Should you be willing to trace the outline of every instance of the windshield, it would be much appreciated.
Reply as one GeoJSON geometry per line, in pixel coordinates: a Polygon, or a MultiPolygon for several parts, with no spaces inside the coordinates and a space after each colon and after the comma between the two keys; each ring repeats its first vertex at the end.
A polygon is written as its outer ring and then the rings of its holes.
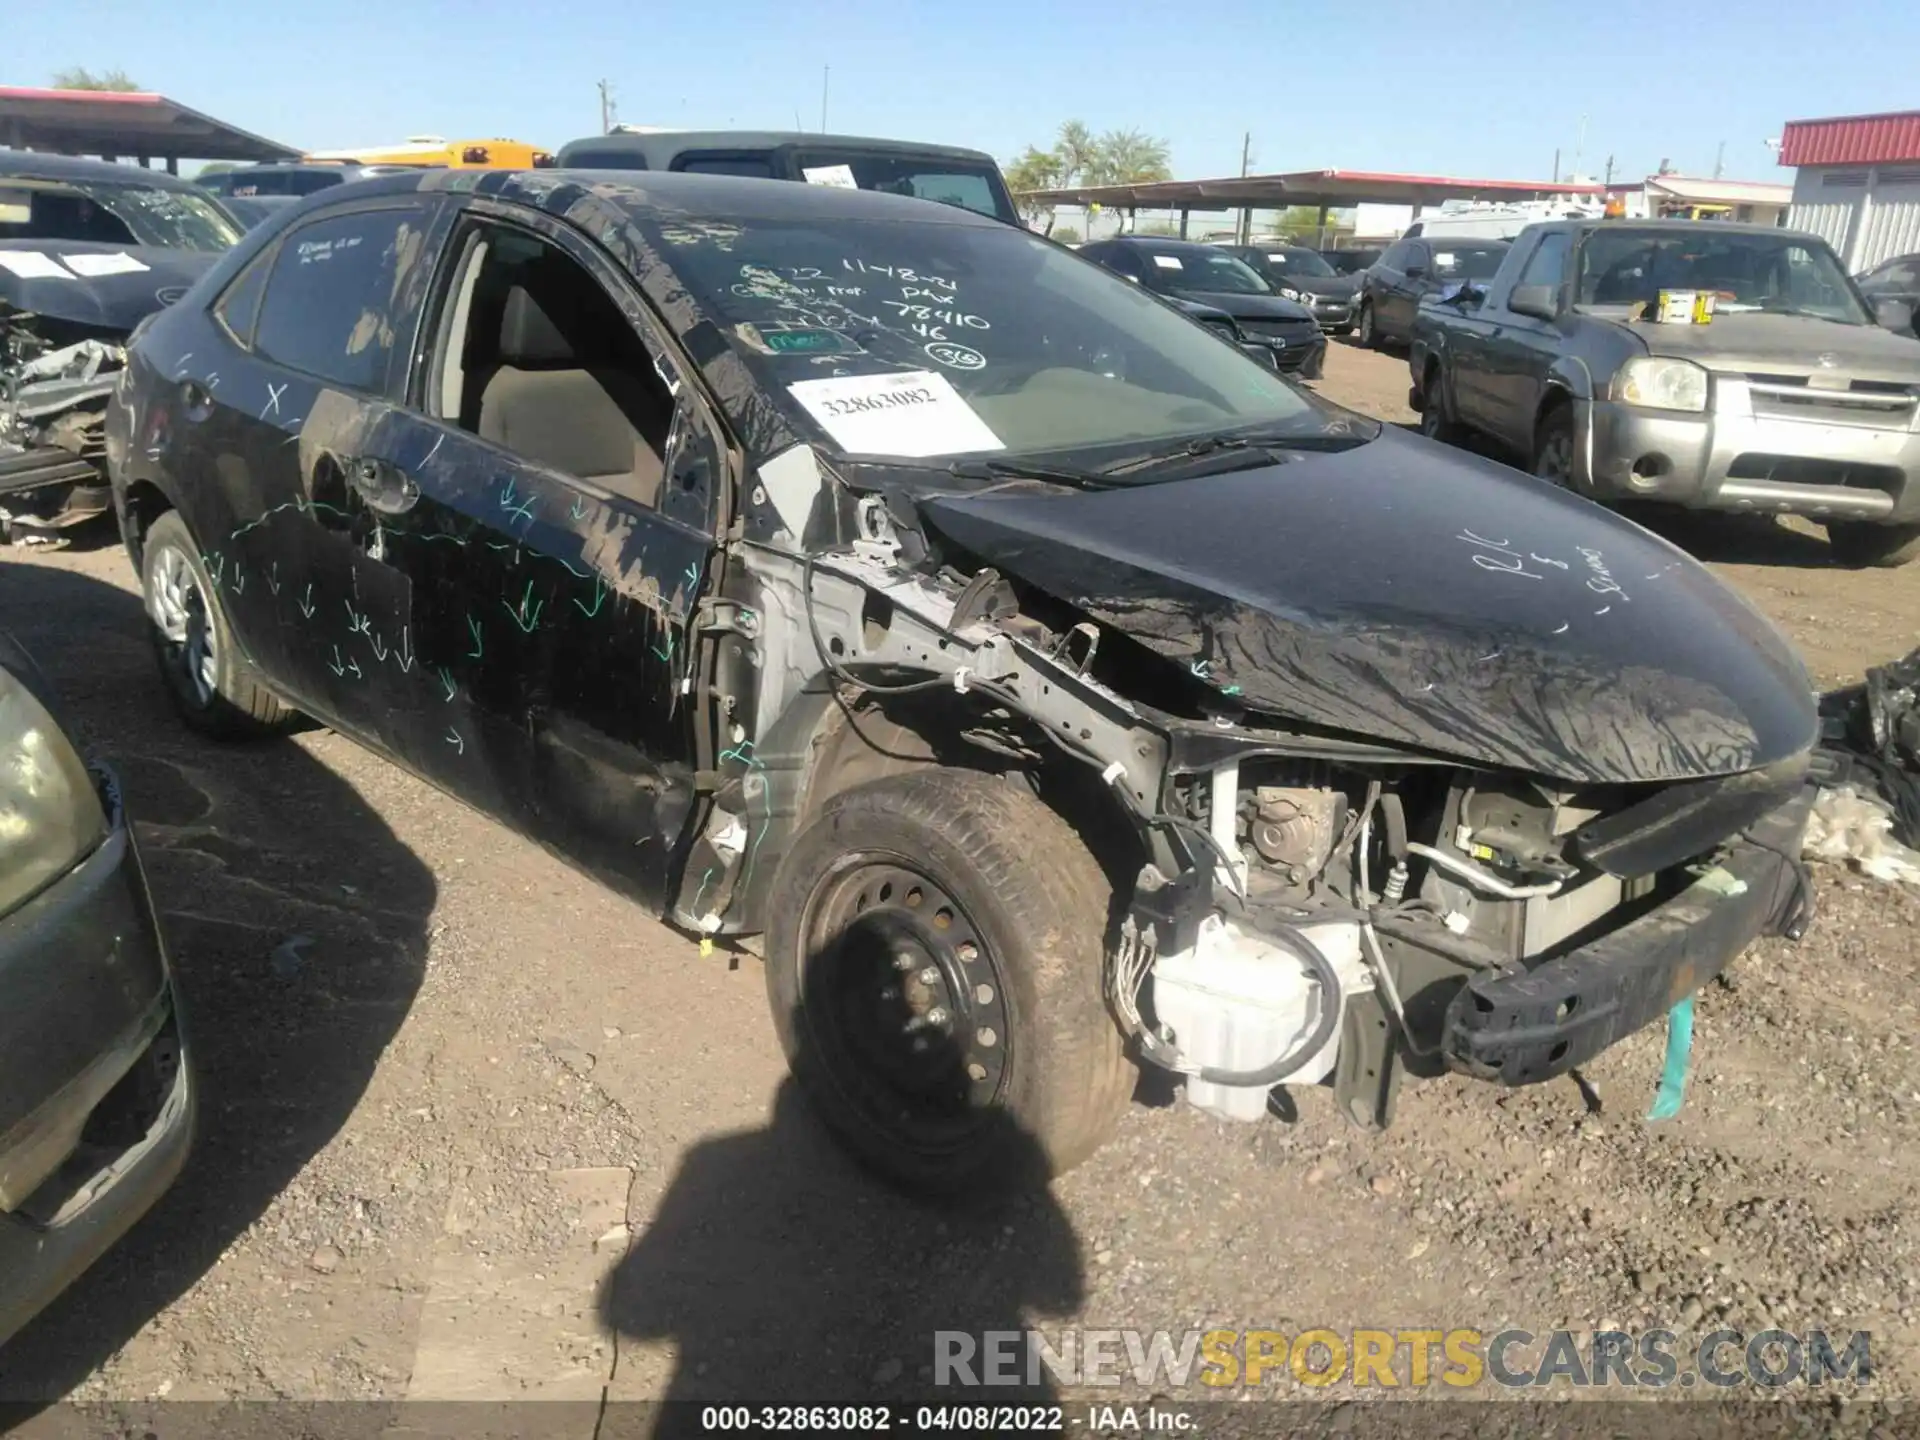
{"type": "Polygon", "coordinates": [[[803,220],[673,223],[647,227],[682,282],[717,320],[731,345],[801,428],[846,453],[910,459],[1158,443],[1252,425],[1324,434],[1332,415],[1229,342],[1098,266],[1012,227],[818,218],[803,220]]]}
{"type": "Polygon", "coordinates": [[[1728,230],[1705,223],[1698,229],[1599,229],[1589,233],[1579,253],[1576,305],[1589,306],[1656,304],[1660,290],[1688,289],[1713,292],[1718,312],[1762,311],[1805,314],[1856,325],[1873,323],[1852,290],[1835,256],[1822,244],[1792,237],[1728,230]]]}
{"type": "Polygon", "coordinates": [[[81,184],[22,181],[9,181],[0,199],[10,198],[15,203],[0,203],[0,239],[62,240],[123,245],[130,244],[200,251],[223,251],[236,242],[242,231],[212,198],[197,190],[177,190],[134,184],[88,182],[81,184]]]}
{"type": "Polygon", "coordinates": [[[944,157],[834,151],[797,151],[792,158],[799,178],[814,183],[886,192],[945,203],[1015,224],[1019,221],[997,171],[990,163],[974,164],[944,157]]]}
{"type": "Polygon", "coordinates": [[[1337,273],[1321,256],[1312,251],[1297,249],[1265,251],[1266,264],[1284,277],[1332,277],[1337,273]]]}
{"type": "Polygon", "coordinates": [[[1337,274],[1354,274],[1369,267],[1378,260],[1383,252],[1377,249],[1335,251],[1323,255],[1337,274]]]}
{"type": "Polygon", "coordinates": [[[1443,281],[1476,280],[1490,279],[1497,271],[1508,247],[1502,244],[1442,242],[1435,241],[1433,255],[1433,278],[1443,281]]]}
{"type": "Polygon", "coordinates": [[[1245,262],[1224,251],[1200,245],[1179,246],[1136,246],[1149,284],[1158,289],[1192,293],[1271,294],[1271,286],[1245,262]]]}

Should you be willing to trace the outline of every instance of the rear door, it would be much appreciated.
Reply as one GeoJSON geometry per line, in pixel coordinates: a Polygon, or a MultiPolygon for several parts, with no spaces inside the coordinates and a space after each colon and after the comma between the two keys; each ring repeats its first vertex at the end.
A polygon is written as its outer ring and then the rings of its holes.
{"type": "Polygon", "coordinates": [[[1363,280],[1363,289],[1372,306],[1376,331],[1380,330],[1390,315],[1395,287],[1404,283],[1403,266],[1415,242],[1403,239],[1391,245],[1372,266],[1368,267],[1363,280]]]}
{"type": "Polygon", "coordinates": [[[476,200],[461,212],[424,308],[423,338],[407,391],[406,423],[379,430],[370,456],[389,487],[389,517],[381,560],[411,600],[411,622],[387,664],[402,679],[388,702],[386,746],[404,762],[638,899],[658,903],[696,798],[700,602],[717,546],[729,446],[693,371],[626,276],[586,236],[540,212],[476,200]]]}
{"type": "Polygon", "coordinates": [[[388,195],[320,212],[278,238],[233,282],[213,311],[232,347],[202,371],[186,397],[183,508],[244,652],[293,703],[364,740],[378,743],[393,685],[382,654],[410,624],[410,601],[400,577],[382,562],[387,518],[369,499],[379,492],[362,463],[397,415],[388,397],[396,350],[405,354],[394,316],[426,253],[440,200],[388,195]]]}
{"type": "Polygon", "coordinates": [[[1384,309],[1385,331],[1392,339],[1403,340],[1410,336],[1413,317],[1421,295],[1425,293],[1431,266],[1431,249],[1423,239],[1408,242],[1398,271],[1392,275],[1384,309]]]}

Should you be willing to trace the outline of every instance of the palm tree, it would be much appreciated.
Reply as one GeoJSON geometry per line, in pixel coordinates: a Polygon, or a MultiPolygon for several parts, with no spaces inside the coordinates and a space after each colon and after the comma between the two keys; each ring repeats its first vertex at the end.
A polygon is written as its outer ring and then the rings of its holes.
{"type": "Polygon", "coordinates": [[[1078,184],[1101,184],[1102,153],[1099,144],[1083,121],[1071,120],[1061,124],[1054,152],[1060,163],[1060,186],[1066,189],[1078,184]]]}
{"type": "Polygon", "coordinates": [[[1104,184],[1145,184],[1168,180],[1171,176],[1169,148],[1166,141],[1150,137],[1138,130],[1108,131],[1099,141],[1104,184]]]}

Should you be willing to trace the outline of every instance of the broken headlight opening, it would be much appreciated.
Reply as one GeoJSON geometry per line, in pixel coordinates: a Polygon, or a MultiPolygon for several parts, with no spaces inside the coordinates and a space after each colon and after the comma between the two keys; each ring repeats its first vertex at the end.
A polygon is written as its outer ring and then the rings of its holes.
{"type": "Polygon", "coordinates": [[[125,366],[125,349],[111,340],[61,325],[0,305],[0,536],[13,543],[60,546],[73,526],[111,513],[111,497],[105,470],[104,422],[107,404],[125,366]]]}

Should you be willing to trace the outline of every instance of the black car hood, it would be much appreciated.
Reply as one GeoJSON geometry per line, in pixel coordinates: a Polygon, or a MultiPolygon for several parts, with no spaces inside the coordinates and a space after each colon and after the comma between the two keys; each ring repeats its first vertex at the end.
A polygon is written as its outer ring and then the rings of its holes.
{"type": "Polygon", "coordinates": [[[221,253],[131,245],[41,240],[0,241],[0,253],[35,253],[59,265],[62,256],[123,256],[144,268],[93,276],[28,278],[0,265],[0,302],[20,310],[71,323],[129,332],[149,314],[174,301],[221,257],[221,253]]]}
{"type": "Polygon", "coordinates": [[[995,567],[1127,634],[1254,711],[1575,784],[1661,782],[1741,772],[1807,749],[1817,730],[1812,684],[1800,660],[1766,619],[1684,552],[1630,522],[1515,470],[1390,429],[1344,454],[1297,453],[1276,464],[1225,474],[1113,490],[933,497],[919,502],[931,528],[995,567]]]}
{"type": "Polygon", "coordinates": [[[1312,320],[1311,312],[1298,303],[1275,296],[1210,291],[1182,290],[1176,293],[1182,298],[1221,310],[1238,320],[1261,319],[1312,320]]]}
{"type": "Polygon", "coordinates": [[[1333,299],[1347,299],[1355,295],[1359,287],[1359,275],[1332,276],[1300,275],[1289,277],[1283,275],[1270,281],[1278,287],[1283,285],[1304,294],[1320,296],[1333,299]]]}

